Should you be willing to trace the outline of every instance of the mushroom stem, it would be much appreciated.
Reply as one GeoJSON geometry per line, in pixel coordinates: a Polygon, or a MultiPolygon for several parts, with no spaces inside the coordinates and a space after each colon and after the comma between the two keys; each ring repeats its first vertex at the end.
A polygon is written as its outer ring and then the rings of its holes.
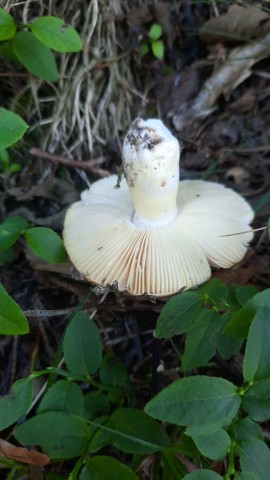
{"type": "Polygon", "coordinates": [[[153,119],[145,121],[141,119],[136,119],[131,126],[125,138],[123,148],[123,161],[125,177],[134,206],[135,211],[132,220],[138,227],[163,227],[173,222],[177,215],[177,206],[176,202],[179,183],[179,165],[180,149],[178,141],[163,124],[160,120],[153,119]]]}

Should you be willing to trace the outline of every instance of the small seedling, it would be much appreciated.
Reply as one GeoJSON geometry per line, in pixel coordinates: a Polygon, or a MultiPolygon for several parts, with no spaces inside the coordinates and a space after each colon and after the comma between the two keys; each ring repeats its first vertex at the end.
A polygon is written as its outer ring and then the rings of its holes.
{"type": "Polygon", "coordinates": [[[146,55],[151,50],[152,53],[157,59],[162,60],[164,57],[164,43],[162,39],[161,41],[162,31],[162,26],[157,23],[153,23],[155,24],[152,24],[148,32],[147,37],[139,46],[139,50],[142,56],[146,55]]]}

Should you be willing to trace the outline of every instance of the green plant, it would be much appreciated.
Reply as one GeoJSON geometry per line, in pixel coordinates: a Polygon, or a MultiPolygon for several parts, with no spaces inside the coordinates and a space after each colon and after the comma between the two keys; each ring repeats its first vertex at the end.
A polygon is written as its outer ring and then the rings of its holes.
{"type": "Polygon", "coordinates": [[[158,59],[161,60],[164,58],[164,43],[162,39],[161,40],[162,32],[162,26],[157,23],[153,23],[150,28],[147,34],[147,38],[143,41],[140,43],[139,48],[141,55],[145,55],[151,50],[152,54],[158,59]]]}
{"type": "Polygon", "coordinates": [[[54,82],[58,80],[58,72],[56,62],[52,50],[59,52],[77,52],[82,50],[82,45],[79,35],[73,27],[65,25],[64,21],[56,17],[50,16],[46,16],[34,19],[28,25],[16,25],[12,16],[4,9],[0,7],[0,55],[21,64],[32,74],[44,80],[54,82]]]}
{"type": "MultiPolygon", "coordinates": [[[[65,331],[57,357],[63,352],[66,369],[56,365],[33,373],[27,378],[14,382],[12,397],[6,396],[0,400],[0,429],[8,428],[31,408],[33,398],[32,389],[37,377],[48,377],[47,387],[35,414],[15,428],[14,437],[23,445],[39,446],[53,460],[77,458],[69,476],[69,480],[88,480],[95,476],[106,479],[119,478],[135,480],[135,470],[148,455],[155,456],[155,478],[193,480],[232,480],[266,480],[270,464],[270,453],[259,424],[270,419],[270,375],[269,316],[270,288],[260,293],[254,287],[232,285],[228,287],[218,280],[214,279],[196,290],[183,293],[172,298],[162,310],[158,320],[155,335],[161,338],[167,338],[184,333],[186,337],[183,357],[179,351],[179,379],[171,383],[147,403],[144,412],[136,406],[136,394],[121,360],[112,352],[103,354],[101,341],[96,326],[86,313],[79,310],[72,317],[65,331]],[[205,367],[216,353],[226,360],[242,349],[245,340],[243,363],[243,382],[240,375],[238,384],[218,376],[187,373],[194,368],[205,367]],[[131,468],[101,452],[110,445],[114,445],[115,450],[132,456],[131,468]],[[186,467],[190,459],[198,469],[188,473],[186,467]],[[1,414],[6,411],[11,401],[13,406],[8,415],[1,414]],[[181,374],[182,369],[186,371],[185,376],[181,374]]],[[[174,341],[174,347],[177,352],[177,336],[174,341]]]]}
{"type": "Polygon", "coordinates": [[[9,216],[0,225],[0,262],[3,264],[5,260],[9,261],[11,253],[11,261],[13,258],[13,250],[12,248],[21,235],[23,236],[26,244],[33,252],[37,256],[48,262],[55,263],[60,263],[65,261],[67,257],[61,238],[52,229],[45,227],[33,227],[27,220],[20,216],[9,216]]]}

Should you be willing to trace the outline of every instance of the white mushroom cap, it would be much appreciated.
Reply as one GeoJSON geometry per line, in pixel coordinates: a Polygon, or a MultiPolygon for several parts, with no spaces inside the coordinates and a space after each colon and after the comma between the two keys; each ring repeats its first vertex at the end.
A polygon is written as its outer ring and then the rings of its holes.
{"type": "MultiPolygon", "coordinates": [[[[253,211],[245,200],[232,190],[213,182],[195,181],[178,181],[176,190],[174,176],[178,174],[178,163],[169,155],[169,164],[174,166],[166,170],[166,161],[162,160],[163,169],[158,169],[157,182],[152,169],[153,178],[150,185],[148,174],[144,185],[143,180],[143,169],[139,169],[139,173],[131,184],[123,178],[120,188],[116,189],[117,179],[115,175],[95,182],[91,188],[82,194],[81,200],[70,207],[66,216],[64,228],[64,241],[71,260],[77,269],[91,282],[102,285],[117,283],[119,290],[125,290],[135,295],[148,294],[158,296],[170,295],[182,289],[189,289],[206,281],[211,275],[210,265],[219,267],[228,268],[242,259],[253,236],[249,224],[253,217],[253,211]],[[158,204],[154,211],[147,200],[151,192],[158,197],[158,204]],[[168,184],[173,179],[166,193],[160,183],[160,176],[165,173],[168,184]],[[168,215],[167,221],[163,206],[169,198],[171,203],[168,213],[174,212],[174,216],[168,215]],[[145,192],[139,197],[140,188],[145,192]]],[[[159,120],[149,120],[147,126],[154,130],[156,135],[164,139],[158,145],[164,147],[167,130],[159,120]]],[[[148,163],[152,161],[147,145],[143,150],[144,159],[139,161],[140,165],[146,162],[145,168],[148,172],[148,163]]],[[[134,154],[126,145],[124,153],[126,164],[134,154]]],[[[179,156],[178,148],[173,146],[175,157],[179,156]]],[[[137,161],[136,157],[131,163],[131,171],[137,161]]],[[[170,146],[176,142],[169,137],[170,146]]],[[[150,152],[155,156],[155,147],[150,152]]],[[[140,129],[144,122],[140,120],[140,129]]]]}

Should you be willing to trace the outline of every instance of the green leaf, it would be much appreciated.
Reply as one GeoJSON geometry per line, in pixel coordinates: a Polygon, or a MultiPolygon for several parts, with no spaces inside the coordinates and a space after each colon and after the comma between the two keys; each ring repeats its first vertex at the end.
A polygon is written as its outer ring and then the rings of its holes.
{"type": "Polygon", "coordinates": [[[57,233],[53,230],[49,228],[45,227],[33,227],[28,229],[25,233],[25,240],[28,247],[39,257],[48,262],[53,263],[61,263],[66,260],[67,256],[62,240],[57,233]]]}
{"type": "Polygon", "coordinates": [[[261,430],[257,423],[253,421],[248,417],[241,419],[234,423],[233,427],[234,431],[234,436],[238,444],[255,438],[256,439],[263,440],[263,435],[261,430]]]}
{"type": "Polygon", "coordinates": [[[35,416],[16,428],[15,435],[18,441],[25,445],[40,446],[46,454],[55,459],[66,459],[81,455],[87,443],[89,435],[89,430],[87,425],[84,421],[73,414],[60,412],[47,412],[35,416]]]}
{"type": "Polygon", "coordinates": [[[242,339],[231,338],[221,333],[216,337],[216,347],[219,354],[224,360],[227,360],[240,351],[243,343],[242,339]]]}
{"type": "Polygon", "coordinates": [[[243,398],[242,403],[243,408],[246,413],[254,420],[258,422],[262,422],[270,419],[270,404],[269,399],[263,399],[259,398],[252,394],[252,390],[250,389],[243,398]]]}
{"type": "Polygon", "coordinates": [[[196,293],[201,296],[207,301],[211,303],[220,308],[225,306],[229,291],[227,286],[219,279],[213,278],[196,289],[196,293]]]}
{"type": "Polygon", "coordinates": [[[240,398],[237,392],[237,387],[228,381],[221,378],[202,376],[194,376],[180,379],[171,384],[163,390],[146,405],[145,410],[149,415],[160,420],[186,426],[191,425],[201,425],[217,424],[220,426],[228,425],[235,416],[239,408],[240,402],[240,398]]]}
{"type": "Polygon", "coordinates": [[[108,421],[108,416],[102,416],[95,419],[95,421],[90,423],[89,430],[90,436],[90,440],[87,447],[89,452],[94,453],[102,449],[107,445],[111,445],[111,438],[110,433],[105,427],[108,421]]]}
{"type": "Polygon", "coordinates": [[[243,472],[239,473],[236,473],[235,480],[260,480],[260,478],[256,475],[252,473],[248,472],[243,472]]]}
{"type": "Polygon", "coordinates": [[[87,376],[96,372],[100,366],[102,361],[102,345],[98,331],[95,325],[88,315],[82,312],[78,312],[71,321],[66,331],[63,342],[63,346],[65,361],[69,370],[73,373],[87,376]]]}
{"type": "Polygon", "coordinates": [[[9,168],[9,154],[7,150],[5,149],[1,150],[0,151],[0,171],[5,173],[8,172],[9,168]]]}
{"type": "Polygon", "coordinates": [[[186,337],[184,354],[182,357],[182,365],[185,370],[190,370],[201,366],[205,364],[214,356],[216,351],[215,342],[215,336],[219,328],[220,320],[220,316],[213,310],[203,310],[199,316],[195,324],[187,333],[186,337]]]}
{"type": "Polygon", "coordinates": [[[149,38],[153,41],[158,40],[162,34],[162,28],[160,24],[156,23],[154,23],[150,28],[148,34],[149,38]]]}
{"type": "Polygon", "coordinates": [[[138,48],[139,48],[139,51],[142,56],[146,55],[149,51],[149,46],[144,42],[140,43],[140,44],[138,48]]]}
{"type": "Polygon", "coordinates": [[[73,413],[78,416],[83,417],[84,407],[84,400],[82,392],[78,385],[69,381],[65,380],[60,380],[53,384],[50,388],[46,393],[42,399],[40,404],[38,408],[38,414],[39,414],[51,411],[56,411],[68,413],[73,413]]]}
{"type": "Polygon", "coordinates": [[[110,403],[107,396],[103,393],[99,391],[95,391],[87,394],[84,398],[84,412],[83,417],[88,420],[92,420],[101,415],[108,415],[110,410],[110,403]]]}
{"type": "Polygon", "coordinates": [[[260,440],[254,439],[243,443],[239,448],[240,462],[241,468],[243,472],[248,472],[257,475],[260,480],[265,480],[269,478],[270,464],[270,452],[266,444],[260,440]]]}
{"type": "Polygon", "coordinates": [[[223,477],[212,471],[207,469],[200,469],[202,470],[197,470],[184,476],[183,479],[184,480],[222,480],[223,477]]]}
{"type": "Polygon", "coordinates": [[[187,332],[195,323],[198,316],[201,312],[203,307],[203,301],[201,297],[194,292],[183,292],[170,299],[163,308],[158,318],[155,333],[156,338],[169,338],[175,335],[187,332]]]}
{"type": "Polygon", "coordinates": [[[36,38],[31,32],[22,31],[15,35],[12,40],[12,46],[17,57],[24,67],[32,74],[44,80],[54,82],[58,81],[58,73],[55,59],[50,49],[36,38]]]}
{"type": "Polygon", "coordinates": [[[138,454],[140,455],[147,454],[158,451],[169,445],[169,438],[159,423],[154,420],[139,409],[129,408],[122,408],[115,411],[111,416],[106,426],[113,430],[111,433],[112,440],[115,446],[126,453],[138,454]]]}
{"type": "Polygon", "coordinates": [[[224,429],[220,429],[215,432],[211,434],[205,435],[193,435],[192,438],[198,449],[204,456],[213,460],[219,460],[224,458],[227,454],[230,447],[231,441],[229,435],[224,429]]]}
{"type": "Polygon", "coordinates": [[[224,333],[230,336],[240,338],[246,338],[248,334],[249,328],[253,318],[256,313],[257,309],[265,305],[266,306],[270,304],[270,289],[267,289],[262,292],[256,294],[248,301],[246,305],[241,308],[232,318],[225,328],[224,333]]]}
{"type": "Polygon", "coordinates": [[[27,378],[16,381],[13,385],[11,394],[5,396],[0,399],[0,430],[3,430],[13,424],[25,414],[29,408],[32,402],[32,381],[28,378],[27,378]]]}
{"type": "Polygon", "coordinates": [[[121,463],[117,460],[111,457],[107,456],[96,456],[87,460],[86,464],[83,468],[79,477],[79,480],[138,480],[138,477],[126,466],[121,463]]]}
{"type": "Polygon", "coordinates": [[[56,17],[50,16],[43,16],[32,21],[30,25],[31,30],[34,35],[43,43],[48,47],[58,52],[77,52],[82,50],[83,46],[80,38],[78,34],[74,28],[66,25],[64,21],[56,17]]]}
{"type": "Polygon", "coordinates": [[[159,40],[156,40],[151,43],[151,47],[153,54],[157,59],[162,60],[164,57],[164,45],[163,41],[159,40]]]}
{"type": "Polygon", "coordinates": [[[13,173],[17,173],[21,171],[21,165],[17,163],[11,163],[10,168],[10,172],[13,173]]]}
{"type": "Polygon", "coordinates": [[[16,26],[13,19],[10,14],[9,14],[2,8],[0,8],[0,41],[6,40],[11,38],[15,35],[16,31],[16,26]]]}
{"type": "Polygon", "coordinates": [[[245,380],[249,382],[255,379],[261,379],[265,377],[270,377],[270,345],[269,341],[270,335],[270,324],[269,320],[270,316],[270,307],[263,305],[257,311],[252,321],[247,340],[243,364],[243,375],[245,380]]]}
{"type": "Polygon", "coordinates": [[[245,306],[248,301],[256,294],[258,293],[258,291],[256,287],[252,285],[245,285],[238,287],[236,291],[236,298],[240,305],[245,306]]]}
{"type": "Polygon", "coordinates": [[[270,400],[270,378],[266,378],[268,379],[254,381],[250,384],[249,389],[247,393],[257,397],[258,398],[263,399],[270,400]]]}
{"type": "Polygon", "coordinates": [[[29,225],[27,221],[23,217],[19,216],[10,216],[3,221],[0,225],[0,252],[7,249],[14,244],[19,237],[23,232],[29,225]]]}
{"type": "Polygon", "coordinates": [[[3,108],[0,108],[0,150],[2,150],[17,142],[23,135],[27,131],[28,125],[24,122],[20,116],[3,108]]]}
{"type": "Polygon", "coordinates": [[[102,363],[100,367],[99,374],[101,383],[105,385],[113,388],[117,388],[122,387],[129,377],[125,368],[121,360],[112,352],[110,352],[103,357],[102,363]]]}
{"type": "Polygon", "coordinates": [[[19,306],[9,295],[1,283],[0,285],[0,334],[9,335],[20,335],[25,334],[29,332],[29,326],[26,318],[19,306]]]}

